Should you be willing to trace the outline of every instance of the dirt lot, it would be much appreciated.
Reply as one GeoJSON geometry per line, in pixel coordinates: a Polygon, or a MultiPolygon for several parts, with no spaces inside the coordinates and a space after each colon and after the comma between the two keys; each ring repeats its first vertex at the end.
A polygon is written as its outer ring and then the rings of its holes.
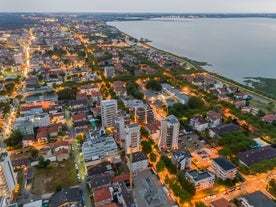
{"type": "Polygon", "coordinates": [[[66,188],[72,186],[77,185],[77,178],[76,171],[74,167],[74,161],[69,159],[67,160],[62,162],[56,163],[52,163],[45,169],[35,169],[35,173],[33,181],[32,189],[32,193],[36,195],[40,195],[46,193],[50,193],[55,191],[57,186],[61,186],[62,188],[66,188]]]}

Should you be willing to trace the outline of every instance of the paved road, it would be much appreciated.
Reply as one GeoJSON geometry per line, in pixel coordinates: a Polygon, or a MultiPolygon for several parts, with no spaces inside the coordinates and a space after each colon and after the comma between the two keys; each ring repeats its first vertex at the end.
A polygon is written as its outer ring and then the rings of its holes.
{"type": "Polygon", "coordinates": [[[92,204],[91,199],[87,190],[86,183],[86,175],[85,177],[86,172],[84,170],[82,162],[82,158],[80,155],[79,148],[75,142],[74,143],[75,132],[71,118],[70,111],[67,109],[65,109],[65,116],[68,129],[70,138],[72,141],[74,150],[73,151],[75,159],[75,161],[78,167],[79,177],[80,175],[80,181],[79,185],[82,190],[84,194],[84,198],[86,207],[92,207],[92,204]]]}

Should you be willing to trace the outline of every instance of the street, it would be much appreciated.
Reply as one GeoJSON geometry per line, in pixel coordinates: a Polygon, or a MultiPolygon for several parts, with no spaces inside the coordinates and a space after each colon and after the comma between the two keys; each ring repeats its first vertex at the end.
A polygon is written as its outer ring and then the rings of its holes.
{"type": "Polygon", "coordinates": [[[77,166],[76,170],[78,171],[79,179],[79,186],[80,188],[83,192],[84,198],[84,202],[86,206],[87,207],[92,207],[91,197],[90,199],[89,194],[89,193],[86,186],[86,174],[85,170],[83,166],[81,154],[79,150],[80,145],[79,147],[74,141],[75,135],[75,131],[73,127],[73,123],[71,119],[70,111],[68,109],[64,109],[65,116],[68,130],[70,139],[70,141],[72,144],[72,149],[74,160],[74,162],[77,166]]]}

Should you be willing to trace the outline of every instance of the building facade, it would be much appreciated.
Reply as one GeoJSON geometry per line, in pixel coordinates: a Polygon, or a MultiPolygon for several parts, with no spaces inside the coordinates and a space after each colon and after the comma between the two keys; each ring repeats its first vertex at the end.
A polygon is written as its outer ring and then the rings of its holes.
{"type": "Polygon", "coordinates": [[[114,125],[114,119],[116,115],[118,110],[117,102],[118,101],[113,99],[111,100],[105,100],[101,101],[101,111],[102,123],[102,127],[113,127],[114,125]]]}
{"type": "MultiPolygon", "coordinates": [[[[132,172],[135,173],[148,169],[148,160],[146,155],[142,152],[137,152],[132,154],[132,172]]],[[[130,168],[130,158],[131,157],[127,156],[127,163],[129,170],[130,168]]]]}
{"type": "Polygon", "coordinates": [[[154,115],[152,110],[149,105],[145,104],[140,104],[136,106],[135,105],[134,112],[135,122],[141,124],[146,124],[150,123],[154,121],[154,115]]]}
{"type": "Polygon", "coordinates": [[[9,156],[7,152],[1,152],[0,157],[0,195],[6,196],[10,196],[15,188],[15,187],[17,183],[14,173],[11,161],[9,156]]]}
{"type": "Polygon", "coordinates": [[[139,151],[140,147],[141,136],[140,132],[140,128],[138,124],[130,124],[125,127],[125,141],[124,145],[126,154],[130,154],[131,152],[135,152],[139,151]]]}
{"type": "Polygon", "coordinates": [[[212,172],[219,178],[220,178],[223,180],[229,179],[233,179],[236,177],[237,169],[232,163],[228,161],[225,157],[221,156],[220,157],[214,158],[211,165],[212,172]]]}
{"type": "Polygon", "coordinates": [[[87,133],[86,138],[87,142],[84,142],[82,146],[83,158],[86,165],[87,166],[95,165],[105,161],[113,161],[119,157],[118,148],[116,143],[113,137],[107,136],[105,136],[104,130],[96,131],[91,130],[87,133]]]}
{"type": "Polygon", "coordinates": [[[180,124],[176,117],[173,115],[169,115],[169,116],[162,120],[160,129],[161,133],[159,144],[159,148],[173,149],[177,149],[178,147],[178,141],[180,124]]]}
{"type": "Polygon", "coordinates": [[[175,163],[179,170],[183,170],[189,168],[190,168],[192,159],[192,157],[191,153],[187,150],[188,151],[184,150],[179,150],[172,153],[172,159],[173,163],[175,163]]]}
{"type": "Polygon", "coordinates": [[[215,175],[209,172],[208,170],[206,171],[205,171],[190,170],[186,172],[186,174],[187,178],[192,182],[197,189],[199,189],[208,188],[213,186],[215,181],[215,175]]]}

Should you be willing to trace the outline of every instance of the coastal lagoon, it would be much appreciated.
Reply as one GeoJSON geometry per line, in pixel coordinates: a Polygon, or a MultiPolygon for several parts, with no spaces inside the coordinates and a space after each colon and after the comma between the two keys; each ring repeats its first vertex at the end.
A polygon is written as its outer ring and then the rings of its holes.
{"type": "Polygon", "coordinates": [[[169,19],[156,19],[140,21],[129,21],[109,22],[108,24],[116,27],[120,30],[138,39],[146,38],[152,41],[147,44],[152,46],[172,53],[177,55],[204,62],[208,62],[211,66],[204,66],[205,69],[212,72],[216,72],[221,75],[239,82],[243,83],[245,77],[257,77],[272,78],[276,79],[276,19],[266,18],[191,18],[169,19]]]}

